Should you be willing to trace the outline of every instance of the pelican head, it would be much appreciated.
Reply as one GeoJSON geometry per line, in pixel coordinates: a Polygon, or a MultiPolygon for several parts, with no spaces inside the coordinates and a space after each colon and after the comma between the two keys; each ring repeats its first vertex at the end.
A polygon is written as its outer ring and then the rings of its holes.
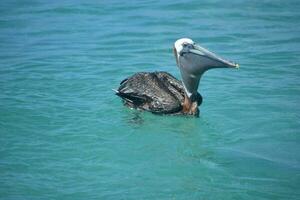
{"type": "Polygon", "coordinates": [[[237,64],[226,60],[222,58],[202,47],[197,44],[192,40],[188,38],[183,38],[176,41],[174,45],[174,52],[177,64],[180,70],[181,75],[184,88],[185,88],[186,97],[184,105],[183,104],[184,109],[188,110],[189,114],[193,114],[193,112],[197,112],[195,108],[199,106],[197,105],[192,106],[193,101],[192,98],[193,95],[197,95],[197,91],[199,84],[200,79],[204,72],[210,69],[215,68],[237,68],[240,66],[237,64]],[[186,102],[187,102],[191,102],[187,107],[186,102]],[[194,108],[194,111],[191,111],[191,106],[194,108]]]}

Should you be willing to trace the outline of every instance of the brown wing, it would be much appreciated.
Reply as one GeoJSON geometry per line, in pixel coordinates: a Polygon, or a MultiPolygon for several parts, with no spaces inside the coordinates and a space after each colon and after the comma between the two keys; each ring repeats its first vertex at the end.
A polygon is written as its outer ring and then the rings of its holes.
{"type": "Polygon", "coordinates": [[[181,105],[183,98],[182,91],[183,93],[183,88],[180,82],[175,78],[169,74],[164,72],[152,72],[154,73],[146,72],[137,73],[130,77],[122,81],[118,90],[117,95],[123,98],[125,104],[131,107],[138,108],[156,113],[173,113],[180,112],[182,108],[181,105]]]}

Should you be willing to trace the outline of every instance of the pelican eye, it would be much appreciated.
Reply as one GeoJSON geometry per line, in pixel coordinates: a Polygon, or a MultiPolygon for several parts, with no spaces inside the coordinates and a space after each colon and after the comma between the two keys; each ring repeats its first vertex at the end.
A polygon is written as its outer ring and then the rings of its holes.
{"type": "Polygon", "coordinates": [[[181,45],[184,47],[185,47],[189,44],[185,42],[181,45]]]}
{"type": "Polygon", "coordinates": [[[186,42],[185,42],[181,45],[185,48],[192,48],[193,46],[194,45],[186,42]]]}

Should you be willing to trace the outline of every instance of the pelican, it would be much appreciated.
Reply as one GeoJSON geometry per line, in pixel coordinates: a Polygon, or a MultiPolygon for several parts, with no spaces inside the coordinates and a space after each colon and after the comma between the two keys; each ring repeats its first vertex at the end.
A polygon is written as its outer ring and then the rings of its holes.
{"type": "Polygon", "coordinates": [[[121,81],[119,88],[116,91],[116,95],[120,96],[123,100],[124,104],[132,108],[149,111],[158,114],[179,114],[199,116],[199,111],[198,107],[202,104],[202,97],[197,91],[201,77],[207,70],[217,68],[239,68],[239,65],[233,62],[226,60],[195,43],[192,39],[187,38],[183,38],[177,40],[174,44],[173,52],[174,52],[176,63],[180,71],[182,81],[178,80],[170,74],[166,72],[139,72],[121,81]]]}

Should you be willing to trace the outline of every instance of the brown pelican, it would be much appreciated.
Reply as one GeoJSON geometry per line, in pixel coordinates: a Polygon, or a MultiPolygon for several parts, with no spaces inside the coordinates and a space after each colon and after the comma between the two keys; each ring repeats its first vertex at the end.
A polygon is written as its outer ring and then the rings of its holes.
{"type": "Polygon", "coordinates": [[[195,43],[194,41],[188,38],[184,38],[177,40],[174,44],[174,53],[177,65],[180,71],[182,82],[178,80],[167,72],[143,72],[137,73],[132,76],[127,78],[121,82],[116,94],[122,98],[124,102],[124,104],[130,107],[148,111],[159,114],[182,114],[198,116],[199,112],[198,106],[202,103],[202,97],[197,91],[200,79],[204,72],[210,69],[217,68],[237,68],[240,66],[233,62],[228,61],[220,57],[195,43]]]}

